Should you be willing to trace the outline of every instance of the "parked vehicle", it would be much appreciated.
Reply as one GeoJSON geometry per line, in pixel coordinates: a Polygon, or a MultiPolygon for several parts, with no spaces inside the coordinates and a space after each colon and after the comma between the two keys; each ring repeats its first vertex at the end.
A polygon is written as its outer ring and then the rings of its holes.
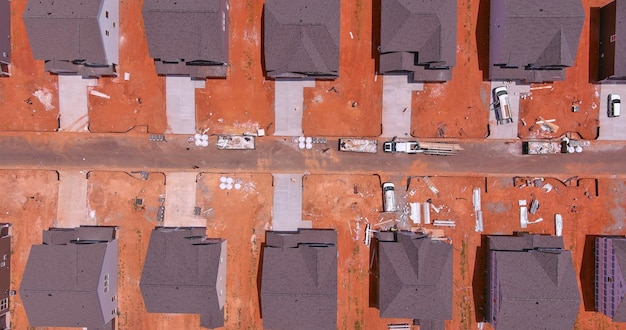
{"type": "Polygon", "coordinates": [[[368,153],[377,153],[378,145],[378,141],[375,139],[350,138],[340,138],[339,141],[339,151],[355,152],[368,153]]]}
{"type": "Polygon", "coordinates": [[[407,141],[403,142],[393,141],[387,141],[389,142],[384,142],[383,147],[384,152],[388,152],[393,153],[397,152],[402,153],[417,153],[422,152],[419,147],[419,143],[416,141],[407,141]]]}
{"type": "Polygon", "coordinates": [[[385,182],[382,186],[383,194],[383,208],[384,212],[396,212],[397,210],[395,198],[395,187],[393,183],[389,182],[385,182]]]}
{"type": "Polygon", "coordinates": [[[250,150],[255,149],[255,136],[237,135],[219,135],[217,142],[217,148],[227,150],[250,150]]]}
{"type": "Polygon", "coordinates": [[[503,124],[512,123],[513,121],[507,89],[504,85],[499,87],[497,87],[493,90],[494,98],[494,107],[498,124],[503,124]]]}
{"type": "Polygon", "coordinates": [[[608,97],[608,117],[619,117],[621,113],[621,99],[619,95],[617,94],[609,94],[608,97]]]}
{"type": "Polygon", "coordinates": [[[433,155],[454,155],[459,153],[462,149],[460,145],[456,143],[442,142],[429,142],[407,141],[404,142],[392,140],[383,143],[383,148],[384,152],[393,153],[407,153],[412,154],[421,153],[433,155]]]}

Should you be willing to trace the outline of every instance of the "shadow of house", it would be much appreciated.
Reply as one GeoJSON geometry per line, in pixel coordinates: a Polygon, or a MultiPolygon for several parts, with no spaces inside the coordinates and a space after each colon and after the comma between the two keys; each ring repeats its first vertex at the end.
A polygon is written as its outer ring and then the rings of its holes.
{"type": "Polygon", "coordinates": [[[263,323],[264,328],[276,330],[289,329],[313,330],[332,329],[337,329],[337,234],[335,230],[301,229],[297,232],[266,232],[266,245],[263,251],[263,260],[261,286],[261,303],[263,323]]]}
{"type": "Polygon", "coordinates": [[[6,223],[0,223],[0,329],[9,329],[10,321],[9,300],[11,289],[11,271],[10,267],[11,259],[11,239],[12,237],[9,232],[10,224],[6,223]]]}
{"type": "Polygon", "coordinates": [[[580,304],[580,296],[571,251],[564,250],[562,237],[543,235],[533,235],[526,233],[517,233],[513,236],[487,236],[487,265],[488,269],[487,290],[487,321],[496,329],[573,329],[578,313],[580,304]]]}
{"type": "Polygon", "coordinates": [[[623,301],[626,296],[626,280],[623,272],[622,267],[626,267],[626,237],[597,237],[595,241],[595,310],[609,317],[615,322],[626,322],[626,305],[623,301]]]}
{"type": "Polygon", "coordinates": [[[452,271],[453,255],[452,246],[444,242],[431,240],[427,235],[408,232],[380,232],[375,234],[378,242],[378,302],[377,306],[380,311],[380,318],[413,318],[415,324],[420,324],[420,329],[445,329],[445,320],[452,318],[452,271]]]}
{"type": "Polygon", "coordinates": [[[444,82],[451,79],[452,69],[456,62],[457,0],[429,0],[423,1],[405,0],[382,1],[381,5],[379,70],[381,74],[408,74],[409,81],[430,82],[444,82]]]}
{"type": "Polygon", "coordinates": [[[580,0],[531,1],[521,0],[490,0],[490,70],[489,75],[491,80],[516,80],[528,82],[537,82],[565,80],[565,68],[574,65],[585,15],[580,0]]]}
{"type": "Polygon", "coordinates": [[[0,76],[10,76],[9,67],[11,63],[11,21],[10,0],[0,0],[0,69],[0,76]]]}
{"type": "Polygon", "coordinates": [[[205,237],[206,228],[202,227],[192,228],[157,228],[152,232],[140,282],[140,286],[145,306],[149,313],[175,313],[200,314],[200,325],[209,328],[218,328],[224,326],[224,310],[226,295],[226,241],[221,239],[212,239],[205,237]]]}
{"type": "Polygon", "coordinates": [[[119,50],[119,0],[96,0],[92,1],[74,0],[55,1],[51,0],[29,0],[24,12],[23,17],[34,58],[45,61],[45,70],[52,73],[88,76],[88,77],[115,76],[119,50]]]}
{"type": "Polygon", "coordinates": [[[32,245],[19,291],[30,325],[36,327],[86,327],[90,329],[114,329],[117,311],[118,257],[118,242],[115,227],[79,227],[70,229],[54,228],[43,232],[43,245],[32,245]]]}
{"type": "Polygon", "coordinates": [[[188,1],[164,0],[145,0],[142,9],[148,47],[150,55],[154,60],[156,70],[159,75],[189,76],[193,79],[218,78],[223,78],[227,76],[229,32],[228,0],[188,1]]]}
{"type": "Polygon", "coordinates": [[[626,80],[626,60],[623,59],[623,55],[626,51],[626,2],[621,0],[615,0],[600,8],[599,47],[599,80],[611,80],[622,81],[626,80]]]}
{"type": "Polygon", "coordinates": [[[313,1],[299,0],[266,0],[264,8],[264,25],[263,46],[266,77],[271,78],[298,78],[321,79],[336,79],[339,74],[340,16],[340,0],[313,1]]]}

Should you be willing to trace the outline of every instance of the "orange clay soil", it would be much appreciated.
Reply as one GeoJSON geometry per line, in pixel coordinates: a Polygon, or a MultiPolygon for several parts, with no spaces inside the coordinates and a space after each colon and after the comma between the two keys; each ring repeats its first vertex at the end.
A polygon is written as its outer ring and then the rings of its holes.
{"type": "Polygon", "coordinates": [[[575,65],[566,69],[566,80],[543,84],[532,84],[530,94],[520,100],[520,119],[518,123],[518,134],[520,138],[541,138],[558,137],[567,132],[577,132],[585,139],[593,139],[597,138],[599,123],[600,93],[599,86],[590,84],[590,80],[595,82],[597,54],[591,54],[597,46],[590,44],[590,34],[590,7],[599,7],[605,5],[607,1],[591,0],[582,0],[586,15],[582,30],[575,65]],[[554,123],[560,127],[557,133],[549,133],[540,129],[540,125],[534,125],[540,115],[545,119],[557,119],[554,123]],[[580,111],[576,113],[572,112],[572,104],[580,105],[580,111]],[[590,59],[594,60],[593,64],[590,59]]]}
{"type": "Polygon", "coordinates": [[[484,6],[482,0],[479,9],[479,2],[474,0],[463,0],[458,3],[457,22],[457,50],[456,65],[452,71],[452,80],[446,83],[424,83],[424,90],[414,93],[412,104],[412,135],[416,137],[430,137],[475,138],[485,137],[488,133],[487,127],[489,112],[490,89],[488,81],[483,81],[482,65],[479,61],[488,60],[488,38],[483,37],[486,32],[488,37],[488,17],[489,9],[484,6]]]}
{"type": "Polygon", "coordinates": [[[207,219],[207,230],[209,237],[220,237],[227,240],[228,249],[227,270],[227,293],[225,313],[225,329],[262,329],[259,306],[259,283],[258,272],[260,259],[261,247],[265,240],[265,231],[271,229],[271,216],[273,201],[272,175],[230,174],[218,174],[202,173],[197,180],[197,206],[201,207],[202,217],[207,219]],[[226,176],[241,180],[242,190],[220,190],[219,185],[221,176],[226,176]]]}
{"type": "Polygon", "coordinates": [[[229,57],[230,65],[227,79],[210,79],[206,81],[206,89],[196,89],[196,126],[199,131],[209,129],[208,134],[218,134],[223,133],[240,134],[246,132],[256,132],[257,127],[266,129],[266,134],[272,134],[274,117],[274,82],[265,79],[262,64],[262,19],[263,1],[255,0],[230,2],[229,23],[230,36],[229,43],[229,57]]]}
{"type": "Polygon", "coordinates": [[[99,97],[89,94],[88,99],[90,124],[88,129],[92,132],[125,132],[136,126],[147,126],[147,130],[151,133],[163,133],[167,127],[165,107],[165,78],[157,75],[154,67],[154,63],[149,55],[142,14],[142,1],[121,1],[120,6],[120,38],[119,65],[117,69],[118,78],[107,77],[98,79],[98,86],[89,88],[109,95],[110,99],[99,97]],[[124,72],[130,73],[130,80],[124,81],[124,72]]]}
{"type": "Polygon", "coordinates": [[[379,176],[339,175],[310,175],[304,177],[303,186],[303,219],[312,221],[313,228],[332,228],[337,230],[338,240],[338,290],[337,329],[385,329],[388,323],[405,323],[406,319],[380,319],[378,309],[369,305],[369,249],[363,242],[366,223],[377,223],[381,217],[382,201],[381,183],[379,176]]]}
{"type": "Polygon", "coordinates": [[[381,135],[382,113],[382,76],[375,77],[375,61],[373,56],[376,45],[372,45],[372,4],[368,2],[358,1],[341,1],[340,51],[339,78],[333,81],[317,81],[315,88],[304,88],[304,98],[303,129],[306,136],[377,136],[381,135]]]}
{"type": "Polygon", "coordinates": [[[0,130],[31,131],[55,131],[58,127],[58,105],[57,76],[44,72],[43,61],[34,61],[25,27],[22,19],[22,15],[26,5],[26,1],[11,1],[11,36],[12,48],[11,59],[12,63],[10,67],[11,77],[0,77],[0,105],[0,117],[4,118],[0,123],[0,130]],[[54,108],[48,107],[48,110],[33,94],[38,91],[51,95],[51,104],[54,108]]]}
{"type": "MultiPolygon", "coordinates": [[[[10,230],[12,236],[11,273],[11,290],[18,291],[30,251],[31,245],[42,243],[42,231],[54,226],[55,216],[57,209],[58,175],[55,171],[26,171],[16,170],[8,171],[2,170],[0,174],[0,192],[4,196],[0,201],[0,222],[5,222],[13,224],[10,230]]],[[[11,321],[11,328],[24,329],[28,328],[28,321],[19,295],[15,295],[10,299],[11,321]]]]}

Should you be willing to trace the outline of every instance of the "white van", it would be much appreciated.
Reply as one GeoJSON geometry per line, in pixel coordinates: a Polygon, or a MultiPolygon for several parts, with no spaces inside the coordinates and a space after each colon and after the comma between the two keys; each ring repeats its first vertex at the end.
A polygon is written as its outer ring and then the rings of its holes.
{"type": "Polygon", "coordinates": [[[506,86],[501,86],[493,89],[494,99],[494,106],[496,113],[496,119],[499,124],[503,124],[512,123],[513,120],[510,107],[510,103],[508,94],[506,86]]]}
{"type": "Polygon", "coordinates": [[[396,209],[395,192],[395,188],[394,184],[389,182],[385,182],[382,186],[383,194],[383,208],[384,212],[396,212],[397,208],[396,209]]]}
{"type": "Polygon", "coordinates": [[[608,97],[608,117],[619,117],[621,113],[621,99],[619,95],[617,94],[609,94],[608,97]]]}

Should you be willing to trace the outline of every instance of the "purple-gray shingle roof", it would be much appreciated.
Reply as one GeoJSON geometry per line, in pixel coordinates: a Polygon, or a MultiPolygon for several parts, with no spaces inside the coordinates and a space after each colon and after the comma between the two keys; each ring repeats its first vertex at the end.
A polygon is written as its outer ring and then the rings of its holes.
{"type": "Polygon", "coordinates": [[[455,65],[456,59],[457,2],[453,0],[390,0],[381,2],[380,69],[382,73],[395,72],[411,72],[415,81],[442,81],[449,80],[451,76],[449,69],[455,65]]]}
{"type": "Polygon", "coordinates": [[[266,232],[266,245],[263,250],[262,280],[261,287],[261,302],[262,316],[264,328],[276,330],[287,329],[315,330],[332,329],[337,329],[337,233],[333,230],[302,229],[297,233],[266,232]]]}
{"type": "Polygon", "coordinates": [[[185,313],[201,315],[201,326],[209,328],[216,328],[224,326],[224,318],[226,255],[226,241],[219,239],[210,239],[205,236],[206,228],[202,227],[195,228],[157,228],[152,232],[141,278],[140,285],[146,309],[152,313],[185,313]]]}
{"type": "Polygon", "coordinates": [[[264,22],[263,43],[266,75],[273,78],[280,77],[294,77],[335,78],[339,75],[340,13],[340,0],[267,0],[264,6],[264,22]]]}
{"type": "MultiPolygon", "coordinates": [[[[228,61],[228,43],[229,39],[228,18],[228,0],[220,0],[196,1],[192,0],[145,0],[143,4],[143,17],[150,56],[156,60],[158,74],[187,75],[196,76],[200,75],[198,66],[208,65],[215,66],[224,66],[228,61]]],[[[221,71],[225,77],[226,72],[224,67],[221,71]]]]}
{"type": "Polygon", "coordinates": [[[98,22],[98,17],[103,0],[88,1],[80,0],[66,0],[62,1],[46,0],[29,0],[23,15],[34,58],[40,60],[76,60],[81,59],[91,63],[108,63],[105,53],[98,22]]]}
{"type": "Polygon", "coordinates": [[[378,306],[381,317],[398,318],[408,318],[422,320],[444,320],[452,318],[452,270],[453,254],[451,245],[440,241],[434,241],[425,235],[420,235],[410,232],[397,232],[395,240],[391,241],[378,240],[378,306]]]}
{"type": "Polygon", "coordinates": [[[488,236],[490,291],[488,297],[490,321],[496,329],[571,329],[576,321],[580,303],[580,295],[571,252],[562,249],[563,243],[561,237],[520,234],[522,236],[488,236]]]}
{"type": "Polygon", "coordinates": [[[118,247],[114,227],[81,227],[70,229],[52,229],[44,232],[43,244],[32,246],[20,287],[20,295],[31,326],[83,327],[96,328],[104,328],[111,325],[117,313],[117,265],[118,247]]]}
{"type": "Polygon", "coordinates": [[[573,66],[576,58],[580,36],[585,16],[584,10],[580,0],[556,0],[552,1],[532,0],[492,0],[490,4],[490,79],[505,79],[535,81],[542,81],[541,72],[532,72],[541,69],[550,69],[561,70],[566,67],[573,66]]]}

